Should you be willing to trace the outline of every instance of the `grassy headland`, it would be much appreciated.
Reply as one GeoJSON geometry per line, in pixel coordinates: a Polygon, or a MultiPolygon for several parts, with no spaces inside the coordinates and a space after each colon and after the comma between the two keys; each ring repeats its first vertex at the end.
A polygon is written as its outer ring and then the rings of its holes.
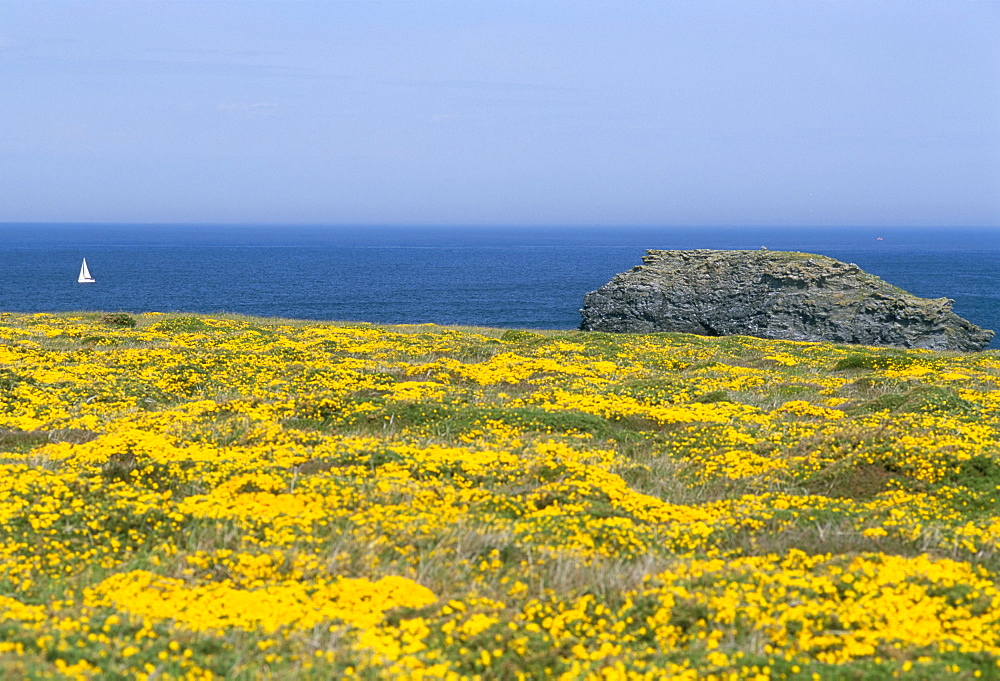
{"type": "Polygon", "coordinates": [[[1000,673],[1000,353],[961,354],[669,334],[643,335],[333,324],[244,318],[81,313],[0,316],[0,678],[14,678],[366,678],[670,678],[765,679],[996,678],[1000,673]]]}

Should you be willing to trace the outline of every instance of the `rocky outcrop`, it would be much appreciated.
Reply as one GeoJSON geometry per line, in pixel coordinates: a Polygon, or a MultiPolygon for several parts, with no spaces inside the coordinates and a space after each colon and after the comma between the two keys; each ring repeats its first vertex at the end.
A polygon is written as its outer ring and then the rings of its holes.
{"type": "Polygon", "coordinates": [[[946,298],[926,299],[916,297],[852,265],[822,255],[763,250],[753,251],[690,250],[686,251],[649,250],[641,265],[618,275],[598,290],[586,294],[582,311],[584,330],[639,333],[665,331],[710,335],[748,335],[772,339],[820,341],[963,351],[982,350],[990,341],[994,332],[982,329],[951,312],[952,301],[946,298]]]}

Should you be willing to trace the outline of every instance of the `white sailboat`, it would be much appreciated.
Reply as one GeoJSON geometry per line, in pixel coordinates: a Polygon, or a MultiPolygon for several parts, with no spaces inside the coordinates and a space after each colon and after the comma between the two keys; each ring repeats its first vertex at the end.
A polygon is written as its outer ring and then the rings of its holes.
{"type": "Polygon", "coordinates": [[[78,283],[93,283],[96,281],[91,275],[87,266],[86,260],[84,257],[78,279],[78,283]]]}

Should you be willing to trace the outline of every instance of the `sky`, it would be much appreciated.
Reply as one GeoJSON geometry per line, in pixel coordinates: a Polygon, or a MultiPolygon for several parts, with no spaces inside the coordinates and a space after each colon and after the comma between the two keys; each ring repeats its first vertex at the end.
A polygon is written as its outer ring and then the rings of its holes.
{"type": "Polygon", "coordinates": [[[445,225],[839,225],[1000,226],[1000,1],[691,0],[609,1],[491,0],[143,2],[0,1],[0,222],[145,222],[445,225]]]}

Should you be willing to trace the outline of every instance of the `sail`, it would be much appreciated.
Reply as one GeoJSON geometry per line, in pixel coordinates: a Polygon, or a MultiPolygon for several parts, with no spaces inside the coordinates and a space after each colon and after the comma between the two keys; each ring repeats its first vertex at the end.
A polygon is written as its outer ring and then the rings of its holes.
{"type": "Polygon", "coordinates": [[[78,279],[78,283],[92,283],[96,281],[91,275],[87,266],[86,260],[84,257],[78,279]]]}

